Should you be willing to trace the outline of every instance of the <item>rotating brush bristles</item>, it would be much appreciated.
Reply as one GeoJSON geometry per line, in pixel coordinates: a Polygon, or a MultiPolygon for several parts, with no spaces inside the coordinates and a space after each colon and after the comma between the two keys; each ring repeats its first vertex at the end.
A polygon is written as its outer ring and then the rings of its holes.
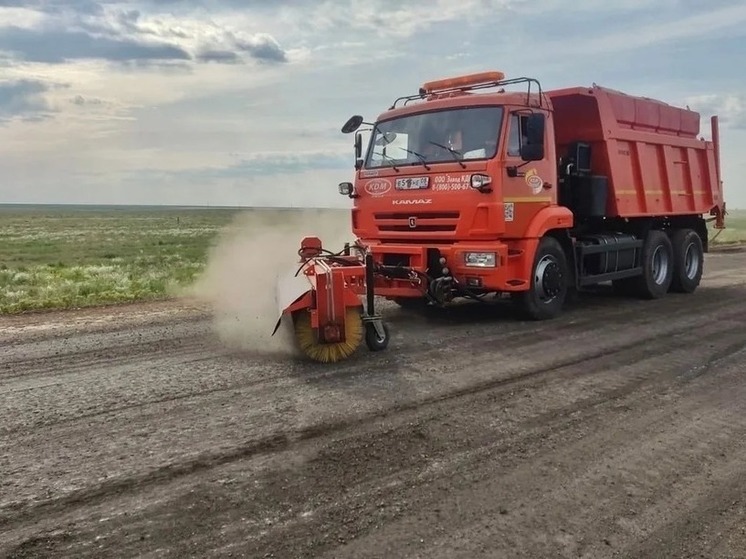
{"type": "Polygon", "coordinates": [[[334,363],[350,357],[358,348],[363,341],[365,330],[360,309],[349,306],[346,310],[345,325],[345,341],[336,343],[319,343],[317,333],[312,327],[310,313],[303,311],[299,312],[295,318],[294,323],[295,338],[301,351],[312,360],[323,363],[334,363]]]}

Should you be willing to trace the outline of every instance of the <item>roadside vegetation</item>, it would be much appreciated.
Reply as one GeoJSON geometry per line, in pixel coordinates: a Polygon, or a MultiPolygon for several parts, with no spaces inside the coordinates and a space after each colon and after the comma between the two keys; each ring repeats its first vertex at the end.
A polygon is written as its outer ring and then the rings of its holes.
{"type": "Polygon", "coordinates": [[[210,244],[220,230],[235,216],[236,210],[148,209],[98,209],[31,207],[2,207],[0,211],[0,313],[10,313],[39,309],[66,308],[157,299],[168,297],[191,283],[204,266],[210,244]]]}
{"type": "MultiPolygon", "coordinates": [[[[241,210],[235,209],[131,208],[116,209],[102,208],[26,207],[0,206],[0,313],[14,313],[31,310],[67,308],[168,298],[193,284],[206,265],[210,247],[241,210]]],[[[717,236],[715,245],[746,241],[746,211],[730,211],[727,228],[717,236]]],[[[277,210],[254,210],[257,225],[278,225],[284,221],[277,210]]]]}
{"type": "Polygon", "coordinates": [[[726,229],[720,231],[712,229],[710,231],[710,238],[713,246],[740,243],[746,242],[746,210],[728,210],[726,217],[726,229]]]}

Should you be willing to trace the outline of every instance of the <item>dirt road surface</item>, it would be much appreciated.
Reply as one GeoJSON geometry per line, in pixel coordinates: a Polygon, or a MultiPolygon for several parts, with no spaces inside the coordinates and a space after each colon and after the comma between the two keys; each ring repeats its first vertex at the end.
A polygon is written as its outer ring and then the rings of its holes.
{"type": "Polygon", "coordinates": [[[706,277],[698,293],[651,302],[623,299],[606,292],[586,296],[558,320],[545,323],[519,322],[503,308],[460,307],[448,312],[415,313],[385,308],[394,337],[387,352],[371,354],[364,349],[351,361],[326,367],[227,349],[214,337],[209,317],[200,308],[182,308],[173,303],[3,319],[0,352],[0,557],[304,557],[539,558],[672,557],[746,558],[746,252],[708,254],[706,277]]]}

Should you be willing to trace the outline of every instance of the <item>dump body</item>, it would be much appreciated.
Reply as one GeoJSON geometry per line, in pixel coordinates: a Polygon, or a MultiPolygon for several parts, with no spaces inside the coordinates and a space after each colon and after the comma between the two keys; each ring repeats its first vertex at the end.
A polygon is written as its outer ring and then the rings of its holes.
{"type": "Polygon", "coordinates": [[[547,94],[552,103],[556,151],[559,157],[574,153],[576,141],[587,143],[590,149],[590,171],[592,175],[607,177],[606,217],[633,217],[708,214],[714,206],[722,206],[723,198],[717,154],[717,129],[713,130],[713,141],[698,139],[700,131],[700,116],[697,112],[672,106],[660,101],[630,95],[602,87],[551,90],[547,94]]]}

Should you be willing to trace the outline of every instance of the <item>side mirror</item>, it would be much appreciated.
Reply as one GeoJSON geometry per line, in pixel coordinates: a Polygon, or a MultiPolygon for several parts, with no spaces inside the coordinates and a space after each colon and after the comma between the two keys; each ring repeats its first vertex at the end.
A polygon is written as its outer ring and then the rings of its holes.
{"type": "Polygon", "coordinates": [[[358,132],[355,136],[354,148],[355,160],[355,166],[354,164],[356,170],[360,170],[363,166],[362,151],[362,135],[358,132]]]}
{"type": "Polygon", "coordinates": [[[350,182],[343,182],[338,184],[338,189],[339,193],[344,196],[348,196],[350,198],[355,198],[360,197],[355,194],[355,190],[354,185],[350,182]]]}
{"type": "Polygon", "coordinates": [[[521,148],[520,152],[521,158],[525,161],[533,161],[542,160],[544,156],[545,116],[543,113],[531,113],[527,119],[526,142],[521,148]]]}
{"type": "Polygon", "coordinates": [[[341,129],[342,133],[347,134],[354,132],[358,129],[363,122],[363,117],[359,115],[354,115],[345,123],[341,129]]]}

